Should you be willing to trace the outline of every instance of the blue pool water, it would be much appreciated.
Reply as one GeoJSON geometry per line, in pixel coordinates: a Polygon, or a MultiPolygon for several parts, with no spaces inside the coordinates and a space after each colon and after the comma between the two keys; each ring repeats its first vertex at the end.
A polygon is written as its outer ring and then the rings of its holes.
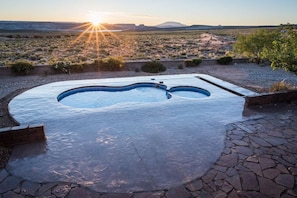
{"type": "Polygon", "coordinates": [[[126,104],[141,103],[158,102],[170,99],[173,97],[196,98],[202,98],[210,96],[210,93],[206,90],[201,88],[190,86],[178,86],[168,89],[166,85],[155,83],[136,83],[131,85],[114,87],[115,86],[99,86],[81,87],[65,91],[58,96],[57,100],[64,105],[79,108],[97,108],[115,105],[118,104],[126,104]]]}

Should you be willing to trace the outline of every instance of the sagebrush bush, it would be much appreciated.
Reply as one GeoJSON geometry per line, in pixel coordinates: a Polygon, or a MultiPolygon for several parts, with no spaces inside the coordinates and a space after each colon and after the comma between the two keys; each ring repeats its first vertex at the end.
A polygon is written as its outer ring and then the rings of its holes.
{"type": "Polygon", "coordinates": [[[119,71],[123,70],[124,64],[124,62],[122,58],[118,57],[109,57],[98,61],[99,60],[95,60],[94,64],[98,66],[98,68],[102,71],[119,71]]]}
{"type": "Polygon", "coordinates": [[[51,65],[51,68],[57,73],[68,73],[70,70],[70,63],[68,62],[62,61],[58,61],[60,62],[57,62],[51,65]]]}
{"type": "Polygon", "coordinates": [[[271,92],[286,91],[295,89],[297,88],[293,86],[289,83],[286,83],[285,80],[282,80],[282,81],[275,83],[270,87],[269,91],[271,92]]]}
{"type": "Polygon", "coordinates": [[[183,67],[183,64],[179,64],[178,67],[178,69],[183,69],[184,65],[183,67]]]}
{"type": "Polygon", "coordinates": [[[195,67],[199,65],[202,61],[201,59],[194,59],[190,60],[185,60],[184,62],[186,67],[195,67]]]}
{"type": "Polygon", "coordinates": [[[78,72],[79,73],[84,71],[86,64],[81,63],[79,64],[71,64],[69,68],[71,72],[78,72]]]}
{"type": "Polygon", "coordinates": [[[226,57],[222,57],[217,60],[217,63],[222,65],[226,65],[230,64],[233,60],[233,58],[229,56],[224,56],[226,57]]]}
{"type": "Polygon", "coordinates": [[[138,73],[139,71],[140,73],[140,69],[139,68],[135,68],[135,70],[134,71],[138,73]]]}
{"type": "Polygon", "coordinates": [[[143,72],[152,73],[157,73],[166,71],[166,67],[160,62],[155,60],[153,61],[151,61],[144,64],[141,68],[141,69],[143,72]]]}
{"type": "Polygon", "coordinates": [[[16,74],[19,75],[28,75],[34,68],[34,67],[31,63],[24,61],[17,61],[19,62],[12,63],[10,66],[11,71],[16,74]]]}
{"type": "Polygon", "coordinates": [[[196,66],[197,66],[202,63],[202,60],[200,59],[192,59],[193,64],[196,66]]]}

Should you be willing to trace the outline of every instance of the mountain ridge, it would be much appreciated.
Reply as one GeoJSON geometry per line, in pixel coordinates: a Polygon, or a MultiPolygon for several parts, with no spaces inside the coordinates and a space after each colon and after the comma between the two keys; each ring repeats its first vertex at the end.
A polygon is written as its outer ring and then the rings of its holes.
{"type": "MultiPolygon", "coordinates": [[[[146,26],[142,24],[141,25],[129,24],[107,24],[109,23],[102,24],[103,30],[108,30],[113,31],[111,30],[122,31],[164,31],[187,30],[200,30],[223,29],[228,29],[251,28],[258,28],[279,27],[277,26],[270,25],[264,26],[224,26],[198,25],[194,25],[188,26],[178,22],[166,22],[155,26],[146,26]]],[[[78,32],[85,31],[87,27],[86,25],[91,24],[88,22],[79,22],[81,23],[75,22],[45,22],[23,21],[0,21],[0,31],[50,31],[73,32],[78,32]]]]}
{"type": "Polygon", "coordinates": [[[186,27],[188,26],[179,22],[167,21],[169,22],[165,22],[155,26],[155,27],[160,28],[175,28],[186,27]]]}

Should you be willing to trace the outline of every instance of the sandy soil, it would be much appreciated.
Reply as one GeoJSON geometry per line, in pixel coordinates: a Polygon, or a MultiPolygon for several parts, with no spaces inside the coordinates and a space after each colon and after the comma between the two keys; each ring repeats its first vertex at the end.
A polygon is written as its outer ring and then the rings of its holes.
{"type": "Polygon", "coordinates": [[[99,42],[88,42],[91,35],[93,41],[95,35],[83,34],[80,36],[77,34],[61,34],[51,33],[45,34],[25,33],[21,34],[14,33],[0,34],[0,65],[6,65],[17,60],[27,60],[37,65],[49,65],[58,61],[68,61],[73,63],[88,62],[93,62],[95,59],[109,57],[110,55],[122,57],[127,60],[157,59],[172,60],[183,58],[191,59],[194,58],[218,58],[227,54],[232,50],[232,45],[236,39],[231,35],[218,35],[210,33],[205,33],[201,34],[196,31],[191,31],[179,32],[173,33],[160,31],[162,32],[143,32],[139,33],[121,32],[114,34],[105,34],[104,37],[99,35],[99,42]],[[98,58],[97,44],[99,44],[99,56],[98,58]]]}

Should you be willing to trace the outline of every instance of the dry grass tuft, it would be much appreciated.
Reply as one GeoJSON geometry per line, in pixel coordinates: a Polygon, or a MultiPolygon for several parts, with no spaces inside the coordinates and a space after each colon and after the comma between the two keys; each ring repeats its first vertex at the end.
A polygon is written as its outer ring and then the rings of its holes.
{"type": "Polygon", "coordinates": [[[286,91],[293,90],[297,88],[295,87],[289,83],[285,82],[285,80],[282,80],[282,81],[275,83],[270,87],[269,91],[271,92],[286,91]]]}

